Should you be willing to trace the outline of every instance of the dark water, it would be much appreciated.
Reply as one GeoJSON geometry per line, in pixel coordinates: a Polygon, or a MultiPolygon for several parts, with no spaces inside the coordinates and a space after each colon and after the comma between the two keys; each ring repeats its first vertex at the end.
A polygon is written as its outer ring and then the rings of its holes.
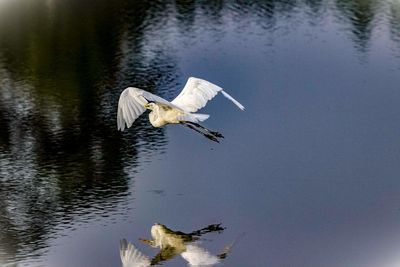
{"type": "MultiPolygon", "coordinates": [[[[152,256],[157,252],[139,243],[138,238],[149,237],[151,225],[158,222],[180,231],[186,232],[220,222],[226,228],[223,233],[207,237],[201,244],[213,253],[235,240],[239,240],[222,264],[226,266],[309,266],[395,267],[400,265],[400,6],[399,0],[317,1],[155,1],[1,0],[0,5],[0,266],[120,266],[118,247],[121,238],[129,239],[145,254],[152,256]],[[153,129],[144,115],[126,133],[116,131],[116,108],[119,95],[126,86],[136,86],[171,99],[179,92],[189,76],[201,77],[220,85],[247,107],[242,113],[220,95],[201,111],[212,115],[205,125],[222,132],[227,138],[217,145],[184,127],[170,126],[163,129],[153,129]]],[[[183,258],[174,258],[163,266],[187,266],[183,258]]]]}

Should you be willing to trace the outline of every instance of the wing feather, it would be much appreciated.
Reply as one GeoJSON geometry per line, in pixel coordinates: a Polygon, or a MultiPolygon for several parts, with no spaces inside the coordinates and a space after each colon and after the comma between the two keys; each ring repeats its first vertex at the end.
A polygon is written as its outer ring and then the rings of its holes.
{"type": "Polygon", "coordinates": [[[156,102],[175,107],[172,103],[160,97],[148,92],[141,89],[136,88],[132,87],[127,87],[121,94],[119,100],[117,114],[117,124],[118,130],[123,131],[127,126],[127,128],[131,127],[133,123],[140,115],[144,113],[146,109],[145,109],[144,105],[150,101],[152,102],[156,102]]]}
{"type": "Polygon", "coordinates": [[[207,102],[216,96],[220,92],[242,110],[244,110],[244,106],[227,93],[220,87],[212,83],[205,80],[193,77],[190,77],[187,82],[180,94],[171,102],[173,104],[188,112],[195,112],[205,106],[207,102]]]}
{"type": "Polygon", "coordinates": [[[150,259],[145,255],[138,250],[133,244],[129,242],[125,239],[124,239],[120,241],[120,255],[123,267],[147,267],[151,265],[150,259]]]}
{"type": "Polygon", "coordinates": [[[189,263],[189,266],[199,266],[210,267],[215,265],[219,263],[221,261],[220,260],[217,256],[213,255],[209,252],[203,248],[202,248],[197,245],[193,244],[190,244],[186,246],[186,250],[180,255],[189,263]]]}

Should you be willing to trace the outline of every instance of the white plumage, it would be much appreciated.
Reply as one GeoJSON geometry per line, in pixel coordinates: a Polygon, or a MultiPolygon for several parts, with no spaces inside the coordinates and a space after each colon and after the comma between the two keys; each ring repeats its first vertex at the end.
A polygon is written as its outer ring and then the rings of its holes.
{"type": "Polygon", "coordinates": [[[227,93],[221,87],[202,79],[190,77],[183,89],[177,97],[170,102],[158,96],[138,88],[128,87],[121,93],[118,105],[117,120],[118,130],[123,130],[132,126],[133,122],[147,109],[151,110],[149,117],[150,123],[155,127],[161,127],[167,124],[183,124],[212,140],[218,142],[218,138],[223,137],[220,133],[211,131],[197,123],[206,120],[210,115],[194,113],[206,105],[208,101],[215,97],[220,92],[242,110],[244,110],[244,106],[227,93]]]}
{"type": "Polygon", "coordinates": [[[192,234],[188,234],[178,231],[174,231],[161,224],[154,224],[151,229],[151,235],[153,239],[149,240],[145,239],[139,239],[143,242],[155,248],[159,248],[159,252],[151,259],[142,253],[131,243],[123,239],[120,243],[120,254],[123,267],[147,267],[151,265],[159,265],[163,262],[171,259],[179,255],[186,260],[189,267],[211,267],[221,262],[221,259],[225,258],[227,253],[233,245],[233,244],[226,248],[219,255],[214,255],[202,247],[198,241],[198,237],[192,234]]]}
{"type": "Polygon", "coordinates": [[[187,82],[185,86],[181,92],[171,103],[179,107],[188,112],[195,112],[205,106],[207,102],[216,96],[219,91],[226,97],[230,100],[242,110],[244,110],[244,106],[242,105],[220,87],[214,84],[202,79],[190,77],[187,82]]]}
{"type": "Polygon", "coordinates": [[[150,266],[151,263],[149,258],[139,251],[133,244],[129,242],[125,239],[122,239],[120,243],[120,255],[123,267],[146,267],[150,266]]]}
{"type": "Polygon", "coordinates": [[[220,263],[220,258],[217,256],[212,254],[208,251],[201,247],[195,244],[188,244],[185,251],[181,253],[181,256],[187,261],[189,266],[194,267],[210,267],[220,263]]]}

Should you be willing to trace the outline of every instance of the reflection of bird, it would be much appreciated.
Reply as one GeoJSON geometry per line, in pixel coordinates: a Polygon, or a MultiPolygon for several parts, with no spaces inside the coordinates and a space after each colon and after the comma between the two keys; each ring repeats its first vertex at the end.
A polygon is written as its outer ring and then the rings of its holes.
{"type": "Polygon", "coordinates": [[[207,227],[189,234],[183,233],[178,231],[174,231],[161,224],[154,224],[151,229],[152,240],[141,239],[141,241],[151,246],[160,248],[159,253],[151,260],[143,254],[132,244],[123,239],[120,245],[120,253],[123,267],[143,267],[160,264],[162,262],[171,259],[179,254],[187,261],[189,266],[213,266],[218,263],[224,258],[233,245],[233,244],[227,247],[218,255],[214,255],[202,248],[196,243],[193,242],[197,240],[199,236],[209,232],[220,231],[224,229],[218,225],[211,225],[207,227]]]}
{"type": "Polygon", "coordinates": [[[146,267],[151,265],[149,258],[139,251],[130,243],[123,239],[120,243],[120,255],[123,267],[146,267]]]}
{"type": "Polygon", "coordinates": [[[197,123],[207,119],[210,115],[194,113],[199,109],[205,106],[208,100],[210,100],[220,92],[242,110],[245,108],[240,103],[227,93],[220,87],[207,81],[198,78],[190,77],[182,91],[175,99],[170,102],[160,97],[140,89],[132,87],[128,87],[121,93],[118,105],[117,121],[118,129],[122,131],[125,129],[125,123],[127,128],[131,127],[133,122],[147,109],[151,110],[149,117],[150,123],[155,127],[161,127],[167,124],[182,124],[202,134],[211,140],[218,142],[218,138],[224,137],[218,132],[209,130],[197,123]]]}

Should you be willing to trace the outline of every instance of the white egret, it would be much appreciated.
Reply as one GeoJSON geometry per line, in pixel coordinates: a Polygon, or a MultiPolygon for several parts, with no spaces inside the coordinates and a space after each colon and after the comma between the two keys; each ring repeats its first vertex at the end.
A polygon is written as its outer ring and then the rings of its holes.
{"type": "Polygon", "coordinates": [[[159,248],[160,250],[158,254],[151,259],[138,250],[133,244],[123,239],[120,243],[120,254],[123,267],[146,267],[152,265],[157,265],[164,261],[171,259],[180,254],[187,262],[189,267],[200,266],[206,266],[210,267],[215,265],[225,258],[227,254],[233,246],[233,243],[222,250],[222,252],[217,255],[212,254],[203,248],[199,246],[198,240],[198,236],[210,232],[224,230],[218,225],[211,225],[198,231],[188,234],[178,231],[174,231],[161,224],[154,224],[151,229],[151,234],[153,239],[149,240],[145,239],[139,239],[143,242],[155,248],[159,248]]]}
{"type": "Polygon", "coordinates": [[[242,110],[244,110],[244,106],[227,93],[221,87],[202,79],[190,77],[183,89],[177,97],[170,102],[158,96],[144,90],[132,87],[128,87],[121,93],[118,104],[117,121],[118,130],[123,130],[132,126],[133,122],[147,109],[151,110],[149,117],[150,123],[155,127],[161,127],[167,124],[182,124],[202,134],[212,141],[219,142],[218,138],[223,138],[222,134],[218,132],[209,130],[198,123],[209,118],[210,115],[193,113],[206,105],[206,103],[214,97],[220,92],[242,110]]]}

